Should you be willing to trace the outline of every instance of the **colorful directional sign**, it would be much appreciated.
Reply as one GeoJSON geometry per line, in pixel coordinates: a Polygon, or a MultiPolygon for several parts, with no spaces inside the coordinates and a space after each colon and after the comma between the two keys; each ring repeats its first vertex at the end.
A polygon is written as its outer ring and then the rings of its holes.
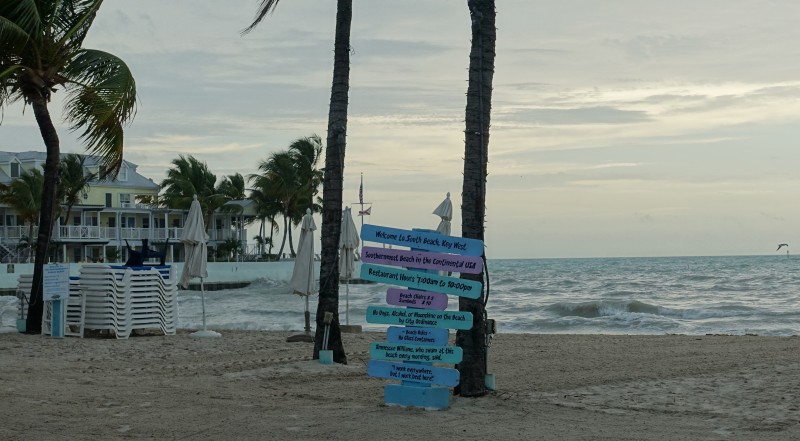
{"type": "Polygon", "coordinates": [[[458,363],[462,360],[463,354],[462,348],[455,346],[438,346],[424,345],[398,344],[378,342],[372,342],[370,353],[372,359],[393,360],[430,363],[449,363],[454,364],[458,363]]]}
{"type": "Polygon", "coordinates": [[[368,306],[366,314],[366,320],[368,323],[412,326],[466,330],[471,328],[473,319],[472,314],[468,312],[452,311],[438,311],[394,308],[374,306],[368,306]]]}
{"type": "Polygon", "coordinates": [[[369,264],[362,264],[360,276],[361,279],[390,284],[403,286],[418,290],[442,293],[475,299],[480,297],[482,285],[480,282],[435,274],[400,269],[369,264]]]}
{"type": "Polygon", "coordinates": [[[481,257],[477,256],[466,256],[408,250],[379,248],[364,246],[361,251],[362,262],[386,265],[462,273],[477,274],[482,271],[483,265],[481,257]]]}
{"type": "Polygon", "coordinates": [[[431,384],[439,384],[453,387],[459,384],[459,374],[458,370],[454,369],[407,363],[397,363],[378,360],[369,360],[367,372],[369,376],[396,380],[416,382],[431,384]]]}
{"type": "Polygon", "coordinates": [[[448,300],[448,296],[445,294],[431,292],[411,290],[403,290],[395,288],[389,288],[387,291],[386,300],[388,304],[396,306],[401,306],[425,309],[444,310],[447,308],[448,300]]]}
{"type": "Polygon", "coordinates": [[[481,256],[483,252],[483,242],[479,240],[459,237],[445,236],[435,232],[421,231],[412,231],[367,224],[362,226],[361,235],[361,240],[401,246],[423,250],[445,253],[474,256],[481,256]]]}
{"type": "Polygon", "coordinates": [[[401,343],[423,345],[428,345],[443,346],[448,343],[449,333],[447,329],[441,328],[407,327],[402,327],[390,326],[387,330],[387,342],[394,343],[401,343]]]}

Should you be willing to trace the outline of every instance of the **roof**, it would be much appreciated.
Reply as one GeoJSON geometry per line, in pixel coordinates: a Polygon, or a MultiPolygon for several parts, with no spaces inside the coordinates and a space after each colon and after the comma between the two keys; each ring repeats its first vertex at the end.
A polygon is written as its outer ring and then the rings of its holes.
{"type": "MultiPolygon", "coordinates": [[[[97,183],[101,185],[110,185],[115,187],[130,188],[143,188],[157,190],[161,187],[149,178],[143,176],[137,172],[138,165],[123,159],[123,166],[128,168],[128,175],[126,181],[112,180],[105,180],[97,183]]],[[[47,153],[39,151],[10,152],[0,151],[0,163],[8,163],[15,158],[21,162],[27,162],[36,161],[45,162],[47,153]]],[[[90,155],[78,154],[85,158],[84,167],[97,167],[99,162],[99,158],[95,156],[90,155]]],[[[9,183],[11,178],[0,170],[0,182],[9,183]]],[[[61,153],[62,158],[70,153],[61,153]]]]}

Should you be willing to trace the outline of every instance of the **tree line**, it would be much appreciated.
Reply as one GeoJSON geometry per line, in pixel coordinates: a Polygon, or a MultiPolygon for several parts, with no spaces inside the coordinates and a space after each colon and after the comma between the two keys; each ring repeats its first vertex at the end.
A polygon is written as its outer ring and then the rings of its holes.
{"type": "MultiPolygon", "coordinates": [[[[245,177],[239,173],[224,176],[219,182],[206,163],[191,155],[181,155],[172,161],[157,195],[138,195],[136,201],[164,208],[188,210],[194,194],[198,196],[205,218],[206,230],[210,228],[210,216],[217,210],[236,214],[238,206],[225,206],[231,201],[252,199],[260,229],[256,241],[266,247],[265,254],[271,254],[274,233],[280,230],[278,220],[283,219],[283,235],[278,255],[282,255],[288,238],[290,253],[295,255],[291,227],[298,225],[308,207],[315,213],[322,211],[317,193],[322,180],[322,171],[316,167],[323,147],[320,136],[313,135],[293,141],[286,150],[273,153],[258,163],[258,172],[245,177]]],[[[30,260],[35,242],[32,238],[39,221],[44,183],[44,175],[40,169],[21,170],[20,176],[7,184],[0,183],[0,202],[7,204],[16,212],[19,220],[28,227],[28,234],[20,240],[19,251],[27,253],[30,260]]],[[[89,171],[86,166],[86,156],[70,152],[61,158],[56,191],[56,203],[51,223],[62,216],[68,225],[74,205],[80,204],[82,194],[89,191],[93,182],[97,182],[99,174],[89,171]]],[[[240,248],[241,244],[236,241],[232,244],[223,244],[227,253],[240,248]]]]}

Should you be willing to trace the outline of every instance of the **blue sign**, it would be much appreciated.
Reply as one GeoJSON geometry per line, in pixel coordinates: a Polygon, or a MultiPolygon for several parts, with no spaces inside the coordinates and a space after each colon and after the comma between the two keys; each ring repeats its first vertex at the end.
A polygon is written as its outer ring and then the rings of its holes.
{"type": "Polygon", "coordinates": [[[462,360],[463,354],[462,348],[455,346],[437,346],[387,343],[381,342],[372,342],[370,353],[372,359],[394,360],[424,363],[447,363],[454,364],[458,363],[462,360]]]}
{"type": "Polygon", "coordinates": [[[391,343],[404,343],[422,345],[430,345],[443,346],[448,343],[449,335],[449,330],[441,328],[405,327],[390,326],[387,330],[387,341],[391,343]]]}
{"type": "Polygon", "coordinates": [[[473,318],[471,313],[467,312],[393,308],[387,307],[368,306],[366,314],[366,319],[367,323],[413,326],[439,328],[445,328],[466,330],[472,327],[473,318]]]}
{"type": "Polygon", "coordinates": [[[403,286],[422,291],[427,291],[454,295],[474,299],[480,298],[482,285],[479,281],[469,280],[410,270],[367,264],[362,264],[360,276],[361,279],[384,283],[403,286]]]}
{"type": "Polygon", "coordinates": [[[398,363],[376,360],[370,360],[368,364],[368,368],[367,372],[369,376],[403,381],[416,382],[428,384],[439,384],[453,387],[459,384],[459,371],[454,369],[407,363],[398,363]]]}
{"type": "Polygon", "coordinates": [[[405,230],[394,228],[365,224],[361,230],[361,240],[401,246],[422,250],[472,256],[482,256],[484,247],[482,241],[475,239],[447,236],[434,232],[405,230]]]}

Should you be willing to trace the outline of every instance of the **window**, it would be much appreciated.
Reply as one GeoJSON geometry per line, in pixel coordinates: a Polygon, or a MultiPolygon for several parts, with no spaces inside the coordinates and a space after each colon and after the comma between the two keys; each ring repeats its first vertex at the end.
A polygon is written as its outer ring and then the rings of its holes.
{"type": "Polygon", "coordinates": [[[106,193],[105,196],[105,207],[112,207],[112,194],[110,193],[106,193]]]}
{"type": "Polygon", "coordinates": [[[126,165],[125,167],[124,163],[120,168],[117,178],[118,181],[127,181],[128,174],[128,170],[126,165]]]}
{"type": "Polygon", "coordinates": [[[120,193],[119,196],[120,203],[120,207],[124,208],[128,208],[132,207],[131,200],[131,194],[127,193],[120,193]]]}
{"type": "Polygon", "coordinates": [[[135,219],[134,217],[121,217],[121,227],[124,228],[135,228],[136,224],[135,219]]]}
{"type": "Polygon", "coordinates": [[[10,165],[10,177],[13,178],[18,178],[20,175],[20,164],[16,162],[11,162],[10,165]]]}
{"type": "Polygon", "coordinates": [[[74,216],[73,219],[73,225],[81,225],[81,217],[79,216],[74,216]]]}
{"type": "Polygon", "coordinates": [[[116,226],[116,219],[112,217],[108,219],[108,227],[111,228],[115,228],[116,226]]]}

